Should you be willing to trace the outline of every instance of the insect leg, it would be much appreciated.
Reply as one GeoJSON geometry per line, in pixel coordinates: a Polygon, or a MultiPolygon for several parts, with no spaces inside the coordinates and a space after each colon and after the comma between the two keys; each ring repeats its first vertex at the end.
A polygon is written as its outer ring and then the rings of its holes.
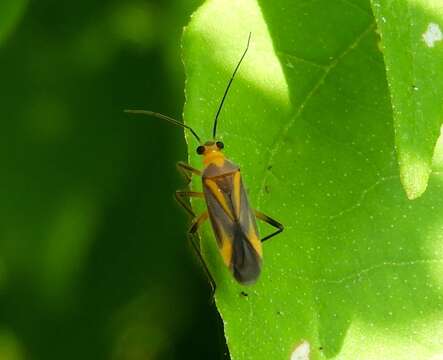
{"type": "Polygon", "coordinates": [[[194,175],[201,176],[202,174],[203,173],[199,170],[195,168],[184,162],[181,161],[177,163],[177,169],[178,169],[180,173],[182,173],[188,182],[190,182],[193,174],[194,175]]]}
{"type": "Polygon", "coordinates": [[[188,236],[192,246],[198,257],[203,267],[210,282],[211,286],[211,300],[215,292],[216,287],[214,279],[211,274],[203,257],[201,253],[200,245],[198,243],[198,239],[196,233],[199,227],[202,223],[208,219],[208,212],[206,211],[200,215],[193,220],[190,228],[188,232],[188,236]]]}
{"type": "Polygon", "coordinates": [[[273,237],[283,231],[284,227],[282,224],[271,218],[263,213],[259,212],[260,211],[255,210],[255,214],[257,218],[263,221],[276,228],[277,230],[261,239],[261,243],[273,237]]]}
{"type": "Polygon", "coordinates": [[[175,193],[175,197],[178,203],[193,217],[195,217],[195,214],[189,204],[186,200],[191,197],[194,197],[203,198],[204,196],[202,192],[189,191],[185,190],[177,190],[175,193]]]}

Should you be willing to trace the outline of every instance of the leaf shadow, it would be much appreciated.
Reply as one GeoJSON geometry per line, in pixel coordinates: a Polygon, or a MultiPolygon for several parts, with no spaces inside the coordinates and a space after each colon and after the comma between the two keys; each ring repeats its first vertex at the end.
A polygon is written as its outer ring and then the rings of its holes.
{"type": "MultiPolygon", "coordinates": [[[[276,157],[270,159],[274,174],[265,178],[263,185],[277,188],[285,177],[285,171],[289,163],[296,171],[286,195],[273,194],[274,201],[261,189],[263,202],[290,202],[297,211],[297,219],[288,215],[285,223],[291,223],[290,237],[297,239],[297,266],[290,265],[287,271],[297,274],[281,281],[300,281],[312,290],[313,317],[317,322],[317,329],[312,335],[317,338],[322,355],[330,359],[340,353],[348,332],[364,346],[366,339],[355,334],[359,325],[369,331],[398,331],[399,336],[407,328],[413,330],[415,321],[442,313],[443,307],[441,287],[435,275],[435,268],[442,262],[441,253],[436,252],[443,224],[442,220],[443,191],[440,175],[432,176],[427,194],[412,203],[406,199],[400,184],[394,150],[391,109],[382,56],[378,49],[378,38],[375,32],[372,16],[361,9],[347,9],[341,19],[332,8],[336,3],[320,8],[317,2],[289,5],[284,1],[273,2],[259,1],[260,6],[289,87],[293,113],[290,123],[284,126],[276,157]],[[331,24],[322,23],[316,11],[331,12],[331,24]],[[342,37],[341,20],[350,26],[349,33],[342,37]],[[295,160],[283,151],[292,147],[299,157],[295,160]],[[329,40],[332,44],[329,48],[325,45],[329,40]],[[342,44],[333,37],[341,38],[342,44]]],[[[277,243],[272,250],[278,253],[284,251],[284,245],[277,243]]],[[[362,7],[370,10],[369,2],[362,7]]],[[[279,265],[271,265],[275,270],[279,270],[279,265]]],[[[298,334],[304,332],[293,327],[298,334]]]]}

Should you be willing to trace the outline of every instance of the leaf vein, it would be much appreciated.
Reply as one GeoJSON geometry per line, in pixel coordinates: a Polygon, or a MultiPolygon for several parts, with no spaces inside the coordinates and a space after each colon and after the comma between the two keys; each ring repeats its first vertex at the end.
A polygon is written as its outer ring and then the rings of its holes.
{"type": "MultiPolygon", "coordinates": [[[[295,60],[301,62],[308,64],[326,71],[329,65],[325,64],[318,63],[312,60],[307,59],[287,52],[281,51],[276,51],[276,55],[280,57],[280,56],[284,56],[295,60]]],[[[287,67],[291,67],[286,64],[285,66],[287,67]]]]}
{"type": "Polygon", "coordinates": [[[395,179],[397,179],[400,177],[397,175],[391,175],[393,176],[388,176],[380,178],[379,180],[367,188],[362,191],[358,200],[352,205],[336,214],[327,216],[331,220],[332,220],[336,219],[350,212],[351,212],[357,208],[361,207],[361,205],[364,201],[369,192],[370,192],[377,187],[385,182],[395,179]]]}
{"type": "Polygon", "coordinates": [[[366,276],[370,273],[378,270],[384,267],[405,267],[410,266],[432,264],[436,264],[443,263],[443,259],[419,259],[421,260],[401,261],[384,261],[382,262],[352,273],[337,279],[328,279],[326,278],[312,279],[312,282],[318,284],[318,283],[333,284],[340,284],[358,279],[359,281],[364,276],[366,276]]]}
{"type": "MultiPolygon", "coordinates": [[[[269,152],[269,156],[264,169],[267,169],[272,162],[276,154],[280,149],[285,135],[287,134],[310,100],[321,87],[329,73],[338,65],[340,61],[350,53],[353,49],[357,47],[361,40],[374,29],[376,23],[371,22],[367,28],[361,32],[351,44],[339,55],[327,67],[323,75],[321,75],[316,83],[300,105],[291,120],[284,126],[280,132],[279,139],[274,144],[272,148],[269,152]]],[[[258,203],[259,205],[263,195],[264,189],[268,174],[265,171],[259,193],[258,198],[258,203]]]]}

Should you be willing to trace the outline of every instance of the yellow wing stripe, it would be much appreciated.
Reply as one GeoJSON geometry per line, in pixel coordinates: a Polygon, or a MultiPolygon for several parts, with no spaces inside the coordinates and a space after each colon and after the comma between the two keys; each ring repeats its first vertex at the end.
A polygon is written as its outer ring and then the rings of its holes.
{"type": "Polygon", "coordinates": [[[241,181],[240,172],[238,171],[234,174],[233,181],[233,185],[234,205],[237,219],[240,219],[240,215],[241,197],[241,181]]]}
{"type": "Polygon", "coordinates": [[[230,207],[228,205],[224,196],[222,192],[219,188],[215,181],[209,179],[205,179],[205,184],[210,190],[215,197],[217,201],[222,207],[225,212],[229,217],[230,219],[234,221],[234,216],[231,211],[230,207]]]}
{"type": "Polygon", "coordinates": [[[220,225],[218,228],[221,241],[221,245],[219,249],[224,262],[227,267],[230,267],[231,262],[232,258],[232,250],[233,252],[232,245],[232,238],[231,240],[220,225]]]}
{"type": "Polygon", "coordinates": [[[252,218],[249,219],[248,239],[249,241],[252,245],[259,256],[262,257],[262,244],[257,234],[252,218]]]}

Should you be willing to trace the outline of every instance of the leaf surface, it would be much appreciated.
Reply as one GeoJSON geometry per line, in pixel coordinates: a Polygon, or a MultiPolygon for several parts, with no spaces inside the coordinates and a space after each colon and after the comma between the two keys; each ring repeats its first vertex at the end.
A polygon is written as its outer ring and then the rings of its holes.
{"type": "MultiPolygon", "coordinates": [[[[411,203],[403,193],[396,157],[391,104],[383,59],[369,1],[231,1],[213,0],[205,3],[194,15],[183,36],[183,56],[187,75],[184,119],[205,139],[210,139],[213,119],[227,82],[245,46],[249,31],[253,33],[250,49],[227,98],[219,123],[219,137],[224,141],[226,157],[240,165],[252,205],[285,224],[285,232],[264,244],[264,262],[262,275],[255,285],[247,287],[237,285],[221,260],[209,223],[203,226],[201,232],[203,253],[217,284],[216,303],[224,322],[226,336],[232,359],[286,359],[310,352],[309,359],[428,359],[443,353],[442,253],[443,249],[443,193],[442,184],[443,150],[438,146],[428,191],[419,199],[411,203]]],[[[195,153],[196,141],[187,134],[191,164],[201,168],[201,159],[195,153]]],[[[197,199],[192,205],[200,212],[205,207],[197,199]]],[[[263,236],[271,230],[266,224],[260,227],[263,236]]],[[[200,179],[194,179],[193,187],[201,188],[200,179]]]]}
{"type": "Polygon", "coordinates": [[[435,145],[440,134],[440,129],[443,119],[443,2],[439,0],[372,0],[372,6],[382,40],[380,44],[384,57],[394,116],[395,142],[397,150],[400,170],[400,177],[408,198],[414,199],[420,196],[426,189],[431,168],[432,158],[435,145]]]}

